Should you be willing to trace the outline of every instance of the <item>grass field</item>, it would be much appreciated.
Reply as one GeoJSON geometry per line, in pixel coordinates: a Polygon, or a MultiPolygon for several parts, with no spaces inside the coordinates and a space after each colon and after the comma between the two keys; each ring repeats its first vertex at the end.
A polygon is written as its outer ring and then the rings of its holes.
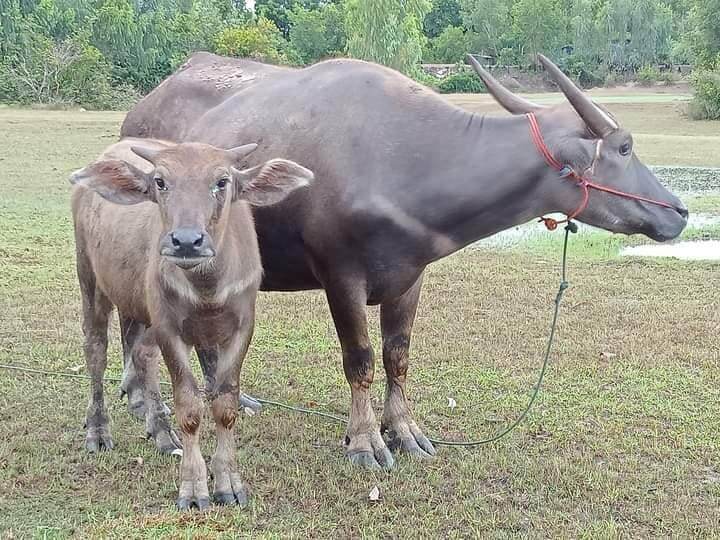
{"type": "MultiPolygon", "coordinates": [[[[116,450],[96,457],[83,451],[87,382],[0,370],[0,538],[126,538],[246,536],[263,538],[528,537],[596,538],[713,537],[720,535],[720,340],[719,264],[618,258],[616,247],[637,240],[590,234],[571,245],[570,282],[559,329],[559,341],[541,398],[525,423],[503,441],[474,450],[442,448],[434,461],[419,463],[402,456],[390,474],[353,469],[342,457],[343,426],[267,407],[260,416],[244,417],[237,428],[242,470],[254,493],[248,510],[215,509],[205,514],[179,514],[173,509],[177,462],[157,454],[121,401],[109,397],[116,450]],[[367,494],[377,485],[382,500],[371,504],[367,494]]],[[[468,249],[430,267],[415,330],[409,389],[419,422],[431,436],[461,439],[489,435],[511,421],[524,405],[538,370],[557,282],[560,233],[546,234],[527,249],[468,249]]],[[[71,372],[83,366],[79,306],[69,205],[68,173],[88,162],[116,137],[123,114],[0,109],[0,363],[71,372]]],[[[257,331],[243,373],[243,388],[250,393],[345,414],[349,403],[334,330],[321,292],[263,295],[259,298],[257,331]]],[[[718,124],[689,122],[678,113],[678,101],[627,98],[607,105],[635,134],[641,157],[656,165],[720,165],[718,124]]],[[[692,197],[691,210],[718,215],[718,193],[692,197]]],[[[121,373],[117,329],[113,328],[108,376],[121,373]]],[[[451,97],[478,111],[496,110],[485,97],[451,97]]],[[[380,409],[384,376],[379,364],[374,393],[380,409]]],[[[376,346],[378,312],[370,309],[376,346]]],[[[211,438],[205,432],[204,454],[211,453],[211,438]]],[[[702,235],[719,237],[711,227],[702,235]]],[[[118,385],[107,383],[110,397],[118,385]]]]}

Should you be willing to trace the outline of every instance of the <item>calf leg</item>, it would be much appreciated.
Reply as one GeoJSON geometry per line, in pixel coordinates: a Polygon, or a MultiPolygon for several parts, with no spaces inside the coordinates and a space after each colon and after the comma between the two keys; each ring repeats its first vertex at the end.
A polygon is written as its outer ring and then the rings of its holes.
{"type": "Polygon", "coordinates": [[[132,362],[134,366],[134,371],[138,385],[143,391],[146,431],[148,437],[152,437],[158,450],[164,454],[182,455],[181,444],[177,435],[171,426],[170,417],[170,411],[161,399],[158,377],[158,370],[160,358],[160,350],[155,340],[152,327],[146,331],[135,345],[132,352],[132,362]]]}
{"type": "Polygon", "coordinates": [[[243,322],[239,331],[235,334],[227,347],[217,348],[216,361],[210,364],[201,364],[208,382],[207,393],[216,425],[217,447],[210,464],[214,480],[213,499],[220,504],[236,504],[244,507],[248,501],[248,490],[238,471],[234,428],[238,413],[238,406],[240,398],[239,379],[242,364],[247,352],[254,328],[254,298],[248,300],[245,304],[251,306],[243,317],[243,322]]]}
{"type": "Polygon", "coordinates": [[[104,401],[103,378],[107,363],[108,325],[112,305],[102,292],[95,287],[94,279],[89,278],[80,271],[80,285],[82,297],[83,315],[84,349],[87,370],[91,379],[91,389],[89,402],[86,414],[86,434],[85,447],[90,452],[113,449],[113,444],[109,424],[109,419],[104,401]]]}
{"type": "Polygon", "coordinates": [[[370,390],[374,374],[374,357],[367,330],[366,309],[366,294],[364,288],[356,283],[336,283],[326,285],[325,290],[342,349],[344,371],[351,390],[351,407],[345,440],[346,454],[352,463],[372,468],[379,467],[391,468],[395,462],[382,437],[371,403],[370,390]]]}
{"type": "Polygon", "coordinates": [[[381,305],[381,324],[383,343],[383,361],[386,374],[386,386],[384,407],[381,426],[381,431],[389,436],[389,446],[394,449],[399,448],[419,457],[429,457],[436,454],[433,446],[414,421],[406,395],[405,387],[409,356],[410,337],[419,299],[422,282],[422,275],[413,286],[399,298],[381,305]]]}
{"type": "Polygon", "coordinates": [[[189,365],[189,348],[177,337],[167,338],[158,336],[161,350],[172,379],[176,418],[181,432],[183,452],[180,468],[180,485],[177,505],[180,510],[188,510],[195,506],[201,510],[209,508],[209,493],[207,483],[207,469],[199,445],[200,426],[204,410],[203,400],[189,365]]]}
{"type": "Polygon", "coordinates": [[[132,357],[133,349],[141,338],[146,327],[141,323],[132,319],[124,317],[119,312],[119,321],[120,327],[124,366],[122,380],[120,388],[120,397],[127,395],[128,401],[128,408],[131,414],[141,419],[145,418],[145,402],[143,389],[141,384],[138,379],[132,357]]]}
{"type": "MultiPolygon", "coordinates": [[[[202,368],[204,377],[205,377],[206,388],[209,388],[214,383],[211,379],[215,376],[209,371],[217,362],[217,350],[196,348],[196,352],[202,368]]],[[[244,393],[240,393],[239,402],[240,407],[250,409],[255,413],[259,413],[262,409],[262,404],[254,398],[244,393]]]]}

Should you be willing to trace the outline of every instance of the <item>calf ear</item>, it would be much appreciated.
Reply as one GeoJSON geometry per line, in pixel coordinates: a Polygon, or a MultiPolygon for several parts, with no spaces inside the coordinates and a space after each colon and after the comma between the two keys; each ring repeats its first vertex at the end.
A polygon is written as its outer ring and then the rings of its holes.
{"type": "Polygon", "coordinates": [[[233,170],[236,178],[234,200],[240,199],[245,200],[256,206],[267,206],[280,202],[291,192],[298,188],[308,185],[314,178],[314,173],[294,162],[282,159],[273,159],[260,166],[242,171],[233,170]]]}
{"type": "Polygon", "coordinates": [[[103,160],[92,164],[71,174],[70,179],[71,184],[83,186],[94,191],[107,200],[117,204],[130,205],[155,200],[154,191],[151,187],[151,175],[145,173],[134,166],[121,160],[103,160]]]}

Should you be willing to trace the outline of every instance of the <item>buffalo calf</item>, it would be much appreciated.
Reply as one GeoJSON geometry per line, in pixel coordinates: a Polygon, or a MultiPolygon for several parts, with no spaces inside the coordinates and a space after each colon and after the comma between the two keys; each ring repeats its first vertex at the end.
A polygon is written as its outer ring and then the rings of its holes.
{"type": "Polygon", "coordinates": [[[86,420],[86,447],[90,452],[113,448],[104,400],[102,380],[106,364],[108,317],[114,305],[122,318],[133,319],[140,334],[132,351],[132,361],[144,388],[146,427],[161,452],[178,452],[180,442],[170,426],[168,412],[160,398],[157,374],[158,359],[162,353],[172,380],[175,410],[183,445],[178,506],[205,508],[209,503],[206,466],[199,447],[199,429],[205,405],[188,360],[192,346],[208,351],[203,360],[207,397],[216,424],[217,446],[211,462],[216,502],[244,504],[248,495],[237,470],[233,429],[238,409],[240,369],[253,332],[255,300],[262,274],[260,255],[249,205],[271,205],[314,178],[311,172],[291,161],[275,159],[248,170],[239,170],[244,157],[257,147],[253,144],[226,150],[203,144],[176,144],[144,139],[126,139],[110,147],[98,160],[73,174],[72,208],[75,228],[78,275],[82,297],[86,364],[92,380],[86,420]]]}

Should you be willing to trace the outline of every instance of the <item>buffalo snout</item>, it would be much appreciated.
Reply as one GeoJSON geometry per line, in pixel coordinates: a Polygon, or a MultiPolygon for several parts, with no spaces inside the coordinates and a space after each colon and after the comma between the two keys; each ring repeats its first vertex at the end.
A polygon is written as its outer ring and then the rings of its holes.
{"type": "Polygon", "coordinates": [[[163,240],[160,249],[161,255],[169,259],[182,268],[190,268],[211,257],[215,256],[215,250],[211,239],[207,232],[198,228],[186,227],[182,227],[174,230],[167,234],[163,240]]]}

